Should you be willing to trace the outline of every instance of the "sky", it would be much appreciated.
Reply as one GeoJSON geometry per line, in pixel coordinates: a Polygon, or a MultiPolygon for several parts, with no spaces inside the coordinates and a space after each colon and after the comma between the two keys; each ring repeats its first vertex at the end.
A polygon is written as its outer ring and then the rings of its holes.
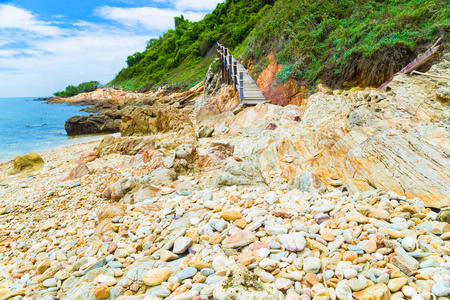
{"type": "Polygon", "coordinates": [[[190,21],[198,21],[214,9],[221,0],[95,0],[0,0],[0,97],[47,97],[71,84],[76,85],[82,82],[93,80],[107,83],[125,66],[126,57],[144,49],[148,40],[157,37],[169,29],[175,28],[173,18],[182,14],[190,21]]]}

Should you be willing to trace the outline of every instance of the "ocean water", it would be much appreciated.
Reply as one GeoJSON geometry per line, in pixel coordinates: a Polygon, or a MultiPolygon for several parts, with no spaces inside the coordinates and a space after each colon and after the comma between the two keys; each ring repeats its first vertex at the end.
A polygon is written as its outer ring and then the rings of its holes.
{"type": "Polygon", "coordinates": [[[32,101],[37,98],[0,98],[0,162],[8,161],[18,155],[23,155],[30,152],[36,152],[38,153],[55,148],[102,138],[99,136],[89,136],[67,137],[64,126],[65,121],[69,118],[76,115],[88,115],[90,113],[80,112],[81,106],[70,106],[62,104],[49,105],[41,101],[32,101]]]}

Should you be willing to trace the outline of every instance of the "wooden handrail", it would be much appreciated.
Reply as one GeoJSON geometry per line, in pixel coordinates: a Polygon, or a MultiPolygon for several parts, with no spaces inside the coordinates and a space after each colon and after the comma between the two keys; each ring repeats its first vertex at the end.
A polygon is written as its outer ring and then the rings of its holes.
{"type": "Polygon", "coordinates": [[[233,57],[228,48],[223,45],[219,42],[217,42],[218,47],[217,48],[218,56],[221,64],[222,78],[222,83],[232,84],[234,89],[239,95],[240,103],[244,105],[252,105],[263,102],[266,102],[264,95],[261,92],[254,81],[250,76],[244,66],[241,65],[237,59],[233,57]]]}
{"type": "MultiPolygon", "coordinates": [[[[228,85],[233,84],[234,91],[238,91],[238,86],[240,89],[240,83],[238,79],[239,73],[238,75],[238,70],[237,61],[232,55],[229,51],[230,50],[219,42],[217,42],[218,47],[217,51],[221,65],[222,77],[222,83],[225,83],[225,71],[227,74],[226,80],[228,85]]],[[[243,92],[239,91],[241,103],[243,99],[243,92]]]]}

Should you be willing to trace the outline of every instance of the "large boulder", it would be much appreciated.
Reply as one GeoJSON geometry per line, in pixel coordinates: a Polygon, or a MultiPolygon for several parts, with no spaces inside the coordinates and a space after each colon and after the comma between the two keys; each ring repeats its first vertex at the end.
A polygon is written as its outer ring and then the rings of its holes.
{"type": "Polygon", "coordinates": [[[114,119],[106,114],[98,114],[100,115],[80,116],[75,116],[70,118],[66,121],[64,126],[68,136],[85,134],[104,133],[114,133],[120,131],[120,118],[114,119]]]}
{"type": "Polygon", "coordinates": [[[195,141],[196,137],[196,133],[193,125],[185,111],[170,106],[145,106],[135,110],[130,114],[123,116],[120,128],[121,136],[136,136],[153,135],[159,133],[176,132],[182,135],[190,135],[195,141]]]}
{"type": "Polygon", "coordinates": [[[14,160],[13,165],[13,169],[8,174],[12,175],[25,172],[33,172],[41,170],[44,166],[44,161],[41,156],[35,153],[31,152],[23,156],[17,156],[14,160]]]}
{"type": "Polygon", "coordinates": [[[178,175],[184,175],[189,173],[194,170],[196,165],[195,163],[197,159],[197,152],[195,146],[191,144],[182,144],[175,149],[173,157],[173,168],[178,175]]]}
{"type": "Polygon", "coordinates": [[[218,187],[225,186],[233,186],[235,185],[239,187],[250,186],[262,186],[267,187],[267,184],[265,180],[262,176],[261,171],[251,163],[247,161],[237,162],[232,156],[226,160],[226,164],[221,173],[217,176],[216,180],[216,184],[218,187]]]}

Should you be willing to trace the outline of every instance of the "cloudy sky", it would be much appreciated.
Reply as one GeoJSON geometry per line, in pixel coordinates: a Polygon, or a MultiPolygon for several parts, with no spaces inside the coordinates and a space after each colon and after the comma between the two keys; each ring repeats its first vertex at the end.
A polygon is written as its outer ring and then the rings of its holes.
{"type": "Polygon", "coordinates": [[[205,14],[211,12],[221,0],[77,0],[0,0],[0,97],[37,97],[50,96],[53,92],[62,90],[69,84],[76,85],[84,81],[97,80],[103,83],[110,81],[120,69],[126,66],[126,56],[145,49],[146,41],[174,27],[173,18],[182,14],[189,20],[194,21],[202,19],[205,14]]]}

